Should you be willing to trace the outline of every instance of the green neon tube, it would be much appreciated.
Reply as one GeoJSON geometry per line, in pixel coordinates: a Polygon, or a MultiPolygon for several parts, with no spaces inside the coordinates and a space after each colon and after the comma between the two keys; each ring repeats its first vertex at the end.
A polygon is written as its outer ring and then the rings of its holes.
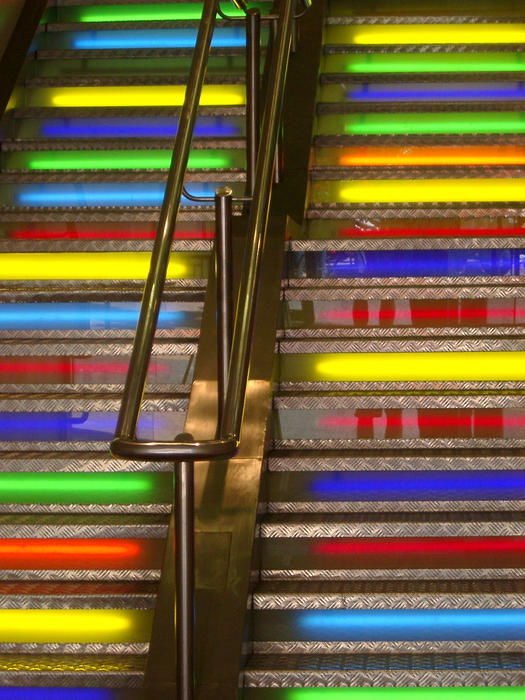
{"type": "Polygon", "coordinates": [[[394,135],[413,134],[448,134],[525,133],[525,112],[481,112],[397,113],[334,115],[323,115],[319,117],[318,130],[320,134],[336,134],[359,135],[388,134],[394,135]]]}
{"type": "Polygon", "coordinates": [[[287,688],[279,697],[283,700],[420,700],[523,700],[525,696],[525,687],[484,687],[475,687],[392,687],[382,688],[378,687],[354,688],[287,688]]]}
{"type": "Polygon", "coordinates": [[[170,475],[166,473],[82,473],[66,472],[56,473],[25,472],[21,473],[0,473],[0,503],[38,503],[42,504],[59,503],[93,503],[104,504],[165,502],[170,499],[170,475]]]}
{"type": "MultiPolygon", "coordinates": [[[[108,22],[131,21],[160,21],[183,20],[200,20],[202,12],[202,4],[195,2],[182,2],[178,3],[161,3],[138,5],[95,5],[60,9],[60,21],[81,22],[108,22]]],[[[230,17],[241,17],[245,14],[232,3],[223,3],[222,8],[230,17]]],[[[258,7],[263,13],[268,10],[270,3],[264,2],[247,3],[249,7],[258,7]]]]}
{"type": "Polygon", "coordinates": [[[525,55],[521,52],[486,52],[488,53],[412,54],[382,54],[370,53],[354,55],[330,55],[325,58],[324,72],[351,73],[421,73],[444,72],[506,72],[525,71],[525,55]]]}
{"type": "MultiPolygon", "coordinates": [[[[8,168],[25,168],[33,170],[66,170],[91,169],[95,170],[130,169],[169,169],[172,152],[167,150],[136,151],[132,150],[71,151],[39,151],[20,154],[13,154],[8,160],[8,168]]],[[[190,153],[188,168],[193,169],[223,169],[242,166],[240,153],[234,153],[224,150],[195,150],[190,153]]]]}

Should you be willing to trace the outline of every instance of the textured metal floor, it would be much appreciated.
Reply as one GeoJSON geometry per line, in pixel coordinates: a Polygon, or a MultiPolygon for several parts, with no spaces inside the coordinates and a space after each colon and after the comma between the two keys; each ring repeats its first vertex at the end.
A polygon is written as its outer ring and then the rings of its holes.
{"type": "Polygon", "coordinates": [[[523,18],[517,3],[462,3],[461,10],[434,2],[348,4],[334,0],[328,3],[310,166],[310,187],[306,222],[290,230],[282,303],[282,324],[277,340],[278,382],[274,399],[273,440],[268,457],[257,540],[260,568],[252,599],[252,652],[243,671],[244,697],[251,699],[378,698],[518,698],[524,693],[525,600],[522,591],[525,569],[523,422],[524,383],[520,367],[524,327],[522,277],[525,154],[519,81],[523,80],[523,18]]]}

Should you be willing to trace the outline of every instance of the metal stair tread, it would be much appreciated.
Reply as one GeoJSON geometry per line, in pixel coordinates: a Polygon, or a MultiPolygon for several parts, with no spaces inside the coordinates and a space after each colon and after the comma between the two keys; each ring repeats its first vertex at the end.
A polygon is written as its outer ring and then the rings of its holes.
{"type": "MultiPolygon", "coordinates": [[[[154,74],[142,74],[136,77],[124,76],[117,74],[113,76],[105,74],[97,77],[90,75],[86,76],[78,75],[54,77],[26,77],[24,81],[24,87],[29,88],[87,87],[116,86],[120,87],[135,86],[147,86],[154,85],[163,86],[186,85],[186,76],[175,74],[168,76],[161,74],[154,74]]],[[[246,82],[243,74],[226,74],[222,76],[215,73],[209,72],[205,85],[242,85],[246,82]]]]}
{"type": "MultiPolygon", "coordinates": [[[[61,139],[44,139],[38,138],[31,140],[15,138],[6,138],[1,145],[1,151],[6,152],[31,151],[38,150],[51,150],[59,152],[70,150],[84,150],[88,151],[117,149],[133,151],[137,149],[137,140],[146,145],[148,150],[163,149],[169,148],[171,150],[173,146],[173,138],[160,139],[156,137],[149,138],[141,136],[136,139],[129,137],[100,139],[94,138],[85,139],[79,138],[61,139]]],[[[192,149],[199,150],[208,150],[216,148],[236,150],[244,149],[246,140],[234,137],[197,137],[192,142],[192,149]]]]}
{"type": "Polygon", "coordinates": [[[30,449],[25,451],[0,451],[0,471],[5,472],[75,472],[79,471],[88,472],[168,472],[172,471],[172,466],[167,462],[146,462],[121,460],[114,457],[107,451],[106,453],[92,450],[77,451],[73,452],[50,450],[45,451],[30,449]]]}
{"type": "Polygon", "coordinates": [[[27,513],[0,513],[0,538],[32,539],[36,538],[41,539],[56,538],[60,539],[93,538],[152,538],[157,539],[166,537],[169,515],[159,513],[107,513],[103,514],[85,513],[40,513],[31,512],[27,513]]]}

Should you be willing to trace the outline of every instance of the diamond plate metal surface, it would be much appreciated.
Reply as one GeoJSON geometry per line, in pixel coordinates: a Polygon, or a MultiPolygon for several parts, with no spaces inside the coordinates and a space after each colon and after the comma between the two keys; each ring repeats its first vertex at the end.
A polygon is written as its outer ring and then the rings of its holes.
{"type": "Polygon", "coordinates": [[[479,511],[506,511],[521,510],[525,508],[525,500],[519,499],[513,501],[488,501],[477,500],[467,501],[386,501],[271,501],[267,507],[269,513],[341,513],[374,512],[372,513],[407,511],[411,512],[428,511],[434,512],[464,510],[474,508],[479,511]]]}
{"type": "Polygon", "coordinates": [[[413,581],[428,580],[464,580],[525,578],[525,569],[496,568],[469,569],[465,568],[451,569],[357,569],[350,570],[346,569],[271,569],[261,568],[261,580],[274,580],[278,581],[291,580],[316,581],[320,580],[341,581],[370,580],[409,580],[413,581]]]}

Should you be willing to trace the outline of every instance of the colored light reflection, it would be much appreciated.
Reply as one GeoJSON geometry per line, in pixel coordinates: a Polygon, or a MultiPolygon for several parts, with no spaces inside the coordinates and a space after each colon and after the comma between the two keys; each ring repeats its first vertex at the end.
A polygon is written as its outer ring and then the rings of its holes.
{"type": "MultiPolygon", "coordinates": [[[[157,498],[162,488],[167,487],[169,492],[169,480],[165,474],[124,472],[119,473],[63,472],[59,473],[45,472],[25,472],[21,473],[0,473],[0,503],[87,503],[110,504],[149,503],[157,498]]],[[[132,551],[125,548],[118,550],[122,553],[132,551]]],[[[119,542],[118,547],[124,546],[119,542]]],[[[0,550],[5,554],[7,550],[0,550]]]]}
{"type": "MultiPolygon", "coordinates": [[[[136,85],[130,86],[66,87],[26,89],[22,92],[15,92],[8,105],[9,109],[22,106],[31,107],[80,108],[103,107],[160,107],[179,107],[183,104],[186,88],[182,85],[157,86],[153,85],[136,85]]],[[[207,85],[203,86],[200,99],[200,106],[241,106],[245,104],[245,89],[243,85],[207,85]]]]}
{"type": "Polygon", "coordinates": [[[398,54],[389,54],[369,53],[362,55],[330,56],[325,58],[325,72],[371,73],[407,73],[468,72],[512,72],[525,70],[525,57],[522,52],[507,52],[411,54],[402,53],[398,54]]]}
{"type": "MultiPolygon", "coordinates": [[[[68,441],[107,442],[112,440],[116,428],[117,413],[89,411],[63,412],[0,412],[0,440],[9,441],[24,441],[33,442],[38,441],[53,442],[68,441]]],[[[152,439],[171,439],[172,432],[182,426],[184,415],[176,412],[170,413],[149,413],[142,412],[139,423],[139,432],[145,433],[152,439]]]]}
{"type": "MultiPolygon", "coordinates": [[[[120,30],[103,30],[81,31],[68,35],[70,48],[78,50],[145,49],[185,49],[194,48],[197,37],[197,28],[179,28],[175,29],[120,30]]],[[[213,48],[243,48],[246,43],[244,27],[217,27],[213,35],[211,44],[213,48]]]]}
{"type": "Polygon", "coordinates": [[[0,643],[135,643],[148,641],[152,618],[152,611],[144,610],[125,610],[25,609],[2,609],[0,613],[0,643]]]}
{"type": "MultiPolygon", "coordinates": [[[[134,329],[137,323],[140,307],[139,303],[129,303],[95,302],[93,303],[32,303],[0,304],[0,329],[5,330],[68,329],[80,330],[129,328],[134,329]]],[[[158,328],[177,328],[189,320],[187,312],[178,311],[175,304],[164,304],[159,313],[158,328]]],[[[100,363],[100,367],[107,367],[111,364],[106,361],[100,363]]],[[[3,358],[0,362],[0,369],[2,365],[3,358]]],[[[126,368],[128,363],[123,363],[126,368]]]]}
{"type": "Polygon", "coordinates": [[[475,641],[500,640],[523,640],[525,636],[525,610],[515,609],[438,609],[430,610],[409,609],[405,610],[308,610],[297,612],[294,616],[301,637],[306,634],[309,640],[316,641],[475,641]]]}
{"type": "MultiPolygon", "coordinates": [[[[96,5],[84,7],[76,7],[68,13],[68,21],[85,22],[110,22],[133,21],[154,21],[197,20],[201,19],[202,9],[200,3],[190,2],[179,2],[174,4],[164,3],[141,5],[96,5]]],[[[230,17],[244,17],[244,12],[233,4],[225,3],[221,7],[230,17]]],[[[261,10],[267,8],[267,3],[248,3],[248,7],[257,7],[261,10]]]]}
{"type": "MultiPolygon", "coordinates": [[[[308,356],[311,368],[309,374],[313,374],[318,381],[513,381],[525,381],[525,352],[484,352],[474,351],[472,352],[452,352],[356,353],[319,354],[308,356]]],[[[299,377],[305,373],[298,368],[296,372],[299,377]]]]}
{"type": "MultiPolygon", "coordinates": [[[[395,538],[386,537],[382,538],[361,538],[357,539],[339,538],[312,542],[308,547],[313,554],[327,555],[386,556],[449,556],[454,559],[474,555],[485,557],[485,563],[489,562],[491,556],[505,555],[518,556],[521,560],[525,555],[525,538],[513,537],[449,537],[395,538]]],[[[457,566],[457,561],[450,561],[451,565],[457,566]]]]}
{"type": "MultiPolygon", "coordinates": [[[[369,147],[355,147],[338,149],[337,154],[330,151],[325,158],[322,152],[318,154],[318,158],[325,164],[338,164],[344,166],[426,166],[437,165],[441,166],[464,165],[521,164],[525,163],[525,147],[513,146],[437,146],[430,147],[422,146],[389,146],[379,147],[371,146],[369,147]]],[[[525,229],[520,229],[522,236],[525,229]]],[[[424,235],[428,232],[425,228],[424,235]]],[[[464,229],[461,235],[465,235],[464,229]]]]}
{"type": "Polygon", "coordinates": [[[333,252],[327,252],[318,257],[307,254],[306,260],[311,260],[318,268],[317,276],[342,278],[437,277],[509,276],[521,276],[525,270],[525,249],[483,249],[380,250],[333,252]]]}
{"type": "Polygon", "coordinates": [[[525,686],[479,687],[475,686],[463,687],[359,687],[331,688],[327,687],[317,688],[288,688],[280,690],[276,697],[280,700],[420,700],[472,700],[522,700],[525,695],[525,686]]]}
{"type": "Polygon", "coordinates": [[[521,83],[495,84],[472,83],[456,85],[451,84],[419,85],[415,84],[389,85],[364,84],[346,92],[346,98],[361,101],[377,101],[400,102],[423,101],[480,101],[503,100],[522,100],[525,96],[525,89],[521,83]]]}
{"type": "Polygon", "coordinates": [[[427,203],[436,202],[517,202],[525,200],[525,179],[521,178],[494,179],[490,178],[454,179],[437,179],[389,180],[322,181],[313,185],[313,197],[315,201],[328,201],[352,203],[396,203],[419,202],[427,203]]]}
{"type": "MultiPolygon", "coordinates": [[[[138,206],[147,207],[161,207],[164,198],[165,182],[151,183],[93,183],[63,184],[47,183],[36,185],[22,185],[16,188],[14,199],[20,206],[35,207],[134,207],[138,206]]],[[[192,182],[188,187],[195,196],[213,197],[219,184],[192,182]]],[[[181,200],[182,205],[190,205],[195,206],[199,203],[190,202],[183,196],[181,200]]]]}
{"type": "MultiPolygon", "coordinates": [[[[130,228],[126,230],[113,229],[109,228],[103,229],[83,229],[76,223],[74,229],[50,229],[46,228],[36,229],[15,229],[7,234],[7,238],[22,240],[153,240],[156,235],[156,229],[144,230],[137,230],[130,228]]],[[[214,238],[214,232],[210,230],[176,230],[173,237],[177,240],[187,239],[200,240],[209,240],[214,238]]]]}
{"type": "Polygon", "coordinates": [[[328,26],[325,30],[325,44],[334,44],[375,45],[424,44],[488,44],[525,43],[525,24],[511,23],[462,24],[458,23],[440,24],[392,24],[328,26]]]}
{"type": "Polygon", "coordinates": [[[0,539],[0,569],[5,570],[21,569],[30,570],[50,570],[59,569],[90,570],[105,569],[118,570],[150,568],[156,568],[162,560],[163,542],[155,539],[130,539],[118,538],[98,539],[94,538],[86,539],[47,539],[26,538],[22,539],[0,539]]]}
{"type": "MultiPolygon", "coordinates": [[[[339,473],[313,477],[310,486],[311,495],[318,499],[354,501],[403,501],[416,500],[420,501],[479,500],[519,500],[525,498],[525,472],[505,470],[495,472],[461,470],[457,471],[434,471],[422,470],[417,472],[401,471],[397,472],[389,471],[339,473]]],[[[525,428],[525,416],[522,423],[525,428]]]]}
{"type": "MultiPolygon", "coordinates": [[[[119,700],[120,696],[120,691],[111,689],[92,688],[38,687],[10,687],[0,688],[0,700],[119,700]]],[[[37,664],[34,670],[38,670],[37,664]]]]}
{"type": "Polygon", "coordinates": [[[450,112],[422,113],[390,113],[347,115],[334,117],[326,116],[319,117],[320,133],[328,133],[337,132],[346,134],[363,135],[386,134],[390,135],[417,134],[448,134],[525,133],[525,112],[472,112],[454,113],[450,112]]]}
{"type": "MultiPolygon", "coordinates": [[[[131,279],[145,279],[149,269],[151,253],[147,252],[105,252],[103,253],[8,253],[0,254],[0,262],[3,272],[3,279],[18,280],[29,280],[33,279],[52,280],[131,279]]],[[[168,268],[168,278],[175,279],[184,277],[187,273],[183,254],[176,254],[171,256],[168,268]]]]}
{"type": "MultiPolygon", "coordinates": [[[[48,119],[42,122],[42,136],[50,138],[174,138],[178,128],[178,116],[172,118],[151,118],[145,117],[140,119],[131,117],[97,118],[78,118],[48,119]]],[[[242,135],[242,125],[233,118],[219,117],[197,117],[194,137],[233,137],[242,135]]]]}
{"type": "Polygon", "coordinates": [[[497,228],[457,228],[453,227],[449,228],[442,227],[438,228],[416,228],[398,227],[400,228],[372,229],[342,228],[338,230],[338,236],[348,238],[418,238],[422,237],[429,238],[440,238],[438,237],[451,238],[484,237],[511,237],[516,236],[520,237],[525,235],[525,228],[519,227],[497,228]]]}
{"type": "MultiPolygon", "coordinates": [[[[24,155],[22,163],[20,158],[14,160],[12,167],[20,167],[37,170],[55,170],[150,169],[168,169],[171,161],[172,151],[167,149],[145,151],[127,150],[75,151],[62,151],[32,152],[24,155]]],[[[210,150],[191,151],[188,162],[188,169],[221,169],[233,167],[235,158],[225,151],[210,150]]]]}

